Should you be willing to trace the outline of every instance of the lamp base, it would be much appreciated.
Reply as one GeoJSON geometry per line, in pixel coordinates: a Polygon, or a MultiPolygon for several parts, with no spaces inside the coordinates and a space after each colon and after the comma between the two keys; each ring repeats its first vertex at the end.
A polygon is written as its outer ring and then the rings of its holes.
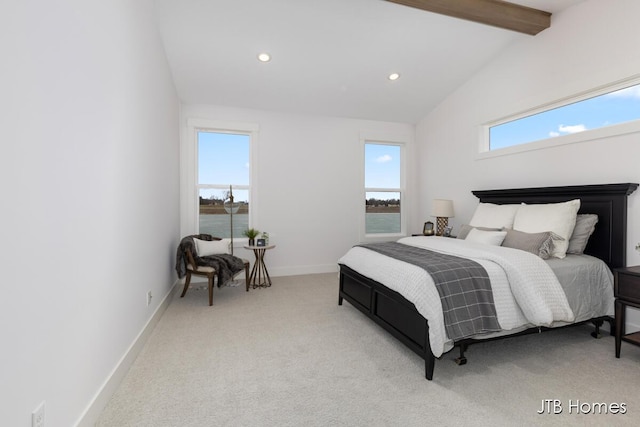
{"type": "Polygon", "coordinates": [[[448,226],[448,217],[437,217],[437,226],[436,235],[439,236],[443,236],[445,228],[448,226]]]}

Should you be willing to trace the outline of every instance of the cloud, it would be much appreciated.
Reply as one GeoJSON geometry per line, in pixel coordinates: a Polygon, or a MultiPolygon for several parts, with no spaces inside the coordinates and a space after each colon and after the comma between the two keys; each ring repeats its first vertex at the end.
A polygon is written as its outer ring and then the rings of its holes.
{"type": "Polygon", "coordinates": [[[392,161],[392,157],[389,155],[383,155],[379,157],[374,160],[378,163],[385,163],[391,161],[392,161]]]}
{"type": "Polygon", "coordinates": [[[549,132],[549,137],[551,138],[560,136],[564,134],[571,134],[585,131],[588,128],[584,124],[572,125],[566,125],[560,124],[557,131],[553,130],[549,132]]]}
{"type": "Polygon", "coordinates": [[[608,94],[606,96],[612,97],[631,98],[636,98],[640,99],[640,85],[636,85],[630,87],[615,91],[608,94]]]}
{"type": "Polygon", "coordinates": [[[570,134],[581,132],[587,130],[586,126],[583,124],[580,124],[576,125],[561,125],[557,128],[561,133],[565,133],[570,134]]]}

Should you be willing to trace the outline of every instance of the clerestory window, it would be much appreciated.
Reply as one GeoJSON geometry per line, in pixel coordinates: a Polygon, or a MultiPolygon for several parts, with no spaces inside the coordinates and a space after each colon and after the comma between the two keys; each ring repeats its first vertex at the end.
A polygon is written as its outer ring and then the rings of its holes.
{"type": "Polygon", "coordinates": [[[640,84],[627,82],[606,88],[578,97],[486,125],[484,139],[479,152],[493,152],[530,144],[539,146],[546,141],[546,146],[595,139],[625,133],[640,131],[640,84]]]}

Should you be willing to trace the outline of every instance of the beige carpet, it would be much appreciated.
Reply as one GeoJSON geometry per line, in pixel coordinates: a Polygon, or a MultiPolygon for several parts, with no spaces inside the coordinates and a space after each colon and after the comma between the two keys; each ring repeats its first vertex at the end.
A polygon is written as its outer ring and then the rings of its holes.
{"type": "Polygon", "coordinates": [[[215,289],[213,308],[208,306],[206,290],[191,289],[184,298],[175,297],[128,374],[99,419],[97,426],[446,426],[637,425],[640,421],[640,348],[623,342],[621,359],[614,358],[614,339],[610,335],[596,341],[588,335],[592,328],[586,326],[470,346],[467,366],[458,366],[452,361],[457,355],[457,350],[436,361],[434,381],[424,380],[424,361],[347,303],[338,307],[338,274],[315,275],[273,278],[273,287],[245,292],[243,287],[215,289]],[[580,415],[568,405],[579,402],[586,411],[585,403],[625,404],[626,414],[605,414],[603,408],[580,415]],[[559,399],[563,410],[561,414],[538,414],[544,399],[559,399]]]}

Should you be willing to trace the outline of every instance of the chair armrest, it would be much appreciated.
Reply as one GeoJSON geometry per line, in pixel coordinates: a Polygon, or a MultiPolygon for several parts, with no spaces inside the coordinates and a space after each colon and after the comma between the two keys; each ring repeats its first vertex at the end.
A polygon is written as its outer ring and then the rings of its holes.
{"type": "Polygon", "coordinates": [[[189,264],[192,267],[191,270],[195,270],[197,269],[197,265],[193,256],[190,249],[186,249],[187,263],[187,268],[189,268],[189,264]]]}

